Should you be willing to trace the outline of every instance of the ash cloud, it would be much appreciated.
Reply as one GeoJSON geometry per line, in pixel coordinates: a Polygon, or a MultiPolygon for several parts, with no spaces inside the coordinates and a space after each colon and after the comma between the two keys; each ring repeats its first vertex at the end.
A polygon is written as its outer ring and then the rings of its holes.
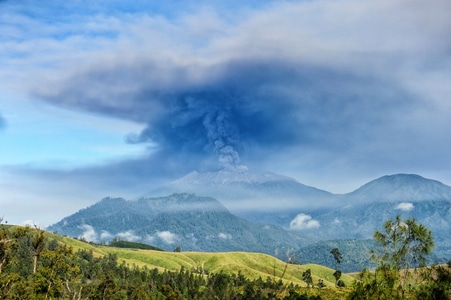
{"type": "MultiPolygon", "coordinates": [[[[108,33],[100,40],[96,34],[83,37],[78,48],[47,35],[50,42],[45,48],[36,48],[37,39],[22,40],[15,46],[22,50],[25,43],[33,52],[24,65],[34,65],[38,69],[10,76],[19,69],[15,66],[3,73],[9,78],[19,78],[18,87],[57,106],[131,120],[144,125],[145,129],[126,138],[129,143],[149,143],[149,156],[104,166],[76,170],[69,175],[84,178],[90,184],[100,181],[110,188],[123,185],[128,191],[137,180],[145,184],[165,176],[173,179],[194,170],[203,171],[219,168],[239,170],[286,172],[308,174],[310,180],[335,182],[346,173],[360,181],[361,174],[396,172],[417,166],[414,172],[439,168],[446,172],[442,157],[448,157],[449,105],[445,95],[449,94],[449,66],[441,63],[449,58],[449,1],[439,0],[434,7],[420,0],[409,3],[388,1],[364,2],[351,0],[338,3],[327,1],[271,2],[245,12],[242,6],[234,7],[228,16],[211,6],[211,10],[202,10],[198,4],[191,10],[180,9],[181,14],[158,16],[151,10],[142,10],[123,19],[118,14],[106,19],[100,14],[92,19],[102,28],[108,28],[108,33]],[[41,67],[41,55],[57,68],[46,70],[41,67]],[[63,64],[54,60],[55,53],[62,58],[63,64]]],[[[90,24],[78,15],[66,18],[65,14],[58,14],[63,17],[61,29],[54,28],[58,37],[92,31],[90,24]]],[[[62,178],[57,171],[54,178],[62,178]]]]}
{"type": "Polygon", "coordinates": [[[41,98],[56,104],[131,120],[148,124],[142,132],[128,135],[127,141],[131,143],[152,143],[158,145],[153,154],[158,160],[150,159],[162,169],[167,168],[174,161],[197,161],[197,165],[246,172],[248,162],[258,161],[257,153],[265,155],[286,150],[295,145],[302,146],[327,147],[340,152],[351,146],[354,141],[345,137],[378,134],[374,127],[387,125],[387,116],[412,100],[405,91],[385,81],[337,71],[333,69],[302,64],[292,64],[282,60],[269,60],[225,61],[214,66],[197,64],[188,67],[171,64],[163,68],[156,63],[146,62],[146,73],[142,69],[142,64],[103,68],[99,66],[94,70],[86,70],[69,80],[56,83],[51,93],[44,90],[36,91],[41,98]],[[109,89],[113,81],[125,87],[133,81],[136,88],[115,93],[109,89]],[[127,81],[120,81],[124,71],[135,75],[127,81]],[[159,79],[157,73],[166,80],[159,79]],[[359,122],[364,126],[354,126],[359,122]],[[97,93],[91,91],[106,91],[97,93]]]}

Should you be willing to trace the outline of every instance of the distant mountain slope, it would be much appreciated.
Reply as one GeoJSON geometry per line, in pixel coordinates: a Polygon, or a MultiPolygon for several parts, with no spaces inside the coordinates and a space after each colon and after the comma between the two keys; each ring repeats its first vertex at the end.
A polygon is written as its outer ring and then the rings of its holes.
{"type": "Polygon", "coordinates": [[[403,202],[394,203],[390,202],[374,202],[367,204],[363,204],[335,209],[317,216],[314,218],[322,225],[317,230],[303,233],[304,235],[321,240],[334,239],[342,238],[347,239],[351,238],[364,239],[372,238],[374,231],[381,228],[387,219],[394,219],[396,215],[400,215],[404,218],[414,217],[419,223],[423,224],[433,231],[436,241],[445,242],[451,246],[451,241],[449,238],[449,232],[451,232],[451,202],[443,200],[441,201],[403,202]]]}
{"type": "Polygon", "coordinates": [[[296,182],[296,180],[292,178],[285,176],[276,174],[271,172],[267,172],[259,174],[255,174],[244,171],[221,170],[216,172],[205,172],[201,173],[194,171],[181,178],[178,179],[172,182],[172,185],[182,187],[189,187],[195,185],[202,185],[206,184],[215,186],[220,185],[224,185],[238,183],[251,184],[249,185],[268,182],[281,181],[289,181],[296,182]]]}
{"type": "Polygon", "coordinates": [[[254,174],[243,171],[222,170],[217,172],[207,172],[201,173],[194,171],[157,190],[151,191],[148,195],[164,195],[172,193],[194,193],[215,198],[225,205],[232,213],[250,220],[264,224],[272,224],[287,227],[291,220],[301,211],[309,211],[324,207],[336,207],[339,203],[336,196],[332,193],[302,184],[292,178],[268,172],[260,174],[254,174]]]}
{"type": "Polygon", "coordinates": [[[97,242],[109,240],[116,236],[133,241],[148,242],[163,249],[171,250],[178,246],[185,250],[208,251],[257,251],[272,254],[278,249],[286,249],[290,247],[295,247],[302,241],[301,237],[275,226],[258,224],[235,216],[231,213],[215,199],[208,197],[201,197],[190,194],[174,194],[166,197],[140,199],[136,201],[106,198],[101,201],[66,218],[48,228],[49,231],[54,231],[69,236],[80,237],[97,242]]]}
{"type": "Polygon", "coordinates": [[[375,230],[381,229],[385,221],[399,215],[405,218],[412,217],[432,230],[436,246],[433,261],[446,262],[451,256],[451,187],[434,180],[427,179],[417,175],[400,174],[381,177],[348,194],[336,195],[300,184],[293,179],[270,173],[257,175],[224,171],[213,173],[193,173],[176,181],[171,185],[173,189],[196,191],[209,197],[202,197],[184,193],[158,197],[146,197],[136,201],[107,198],[60,221],[48,229],[71,236],[82,236],[89,240],[106,241],[116,236],[132,241],[146,242],[170,251],[179,245],[183,250],[208,251],[256,251],[272,254],[277,250],[282,254],[289,248],[295,250],[318,242],[330,240],[371,239],[375,230]],[[237,209],[233,214],[217,200],[213,199],[211,195],[218,195],[221,201],[237,209]]]}
{"type": "Polygon", "coordinates": [[[387,175],[369,182],[353,192],[345,195],[343,202],[351,204],[378,202],[412,202],[436,200],[451,200],[451,187],[448,186],[438,181],[429,179],[413,174],[398,174],[394,175],[387,175]]]}
{"type": "MultiPolygon", "coordinates": [[[[398,174],[382,177],[372,181],[353,192],[342,196],[343,207],[323,211],[317,214],[312,214],[311,218],[316,222],[317,226],[313,228],[305,228],[295,231],[310,241],[323,241],[341,239],[372,239],[374,231],[381,229],[386,220],[393,219],[398,215],[404,218],[414,218],[432,231],[436,246],[433,259],[438,262],[444,262],[451,257],[451,241],[450,237],[451,227],[451,187],[434,180],[427,179],[417,175],[398,174]]],[[[324,261],[314,261],[326,265],[324,261]]]]}
{"type": "Polygon", "coordinates": [[[207,195],[216,198],[227,207],[233,210],[260,209],[264,210],[278,208],[283,205],[287,208],[307,207],[313,205],[330,205],[333,201],[333,194],[319,189],[301,184],[292,178],[268,172],[260,174],[252,174],[247,172],[227,171],[224,170],[216,172],[208,172],[202,173],[196,172],[192,172],[187,175],[172,182],[159,190],[166,192],[194,192],[197,194],[207,195]],[[316,200],[316,203],[311,200],[316,200]]]}
{"type": "MultiPolygon", "coordinates": [[[[451,230],[451,187],[437,181],[424,178],[418,175],[398,174],[382,177],[372,181],[351,193],[343,195],[342,201],[344,205],[338,209],[333,209],[316,216],[317,219],[326,230],[319,234],[323,239],[328,237],[343,238],[371,238],[374,230],[379,229],[387,219],[391,219],[400,214],[403,218],[413,217],[433,231],[437,240],[443,242],[451,230]]],[[[447,242],[451,247],[451,241],[447,242]]]]}

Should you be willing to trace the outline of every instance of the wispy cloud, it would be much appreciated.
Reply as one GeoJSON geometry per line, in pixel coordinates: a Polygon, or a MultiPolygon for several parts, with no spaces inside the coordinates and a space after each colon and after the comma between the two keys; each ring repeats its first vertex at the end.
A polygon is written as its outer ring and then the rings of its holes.
{"type": "Polygon", "coordinates": [[[79,226],[78,227],[83,230],[83,232],[80,236],[80,238],[82,238],[90,242],[97,242],[98,240],[98,235],[93,226],[87,224],[83,224],[79,226]]]}
{"type": "Polygon", "coordinates": [[[307,214],[299,213],[290,223],[290,227],[288,227],[292,230],[298,230],[311,229],[318,228],[321,226],[320,225],[319,221],[313,219],[310,215],[305,215],[307,214]]]}
{"type": "Polygon", "coordinates": [[[114,238],[114,236],[112,234],[105,230],[102,230],[100,234],[100,240],[103,241],[108,241],[114,238]]]}
{"type": "Polygon", "coordinates": [[[218,234],[218,237],[221,239],[232,239],[232,235],[231,234],[223,233],[222,232],[218,234]]]}
{"type": "Polygon", "coordinates": [[[178,239],[178,237],[176,234],[172,233],[169,231],[159,231],[161,232],[157,232],[155,235],[165,243],[170,245],[175,243],[178,239]]]}
{"type": "Polygon", "coordinates": [[[414,205],[412,203],[404,202],[403,203],[399,203],[395,208],[395,210],[408,211],[410,211],[414,209],[414,205]]]}
{"type": "Polygon", "coordinates": [[[116,237],[122,240],[129,241],[137,241],[143,238],[136,235],[133,230],[129,230],[124,232],[120,232],[114,235],[109,232],[105,230],[101,230],[101,233],[97,232],[93,226],[87,224],[83,224],[78,227],[84,231],[79,237],[91,242],[108,241],[116,237]]]}
{"type": "Polygon", "coordinates": [[[129,230],[124,232],[119,232],[117,235],[119,238],[128,241],[136,241],[141,239],[141,237],[136,235],[135,234],[133,230],[129,230]]]}

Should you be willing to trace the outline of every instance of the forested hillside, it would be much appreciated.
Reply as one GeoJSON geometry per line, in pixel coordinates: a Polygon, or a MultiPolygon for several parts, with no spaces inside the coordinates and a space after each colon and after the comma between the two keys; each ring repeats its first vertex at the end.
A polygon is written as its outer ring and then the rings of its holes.
{"type": "Polygon", "coordinates": [[[301,236],[274,225],[265,225],[249,221],[231,214],[220,202],[213,198],[183,193],[185,194],[173,194],[165,197],[145,198],[134,201],[129,201],[119,198],[106,198],[91,206],[81,210],[63,219],[59,222],[49,227],[47,230],[74,237],[82,237],[89,241],[100,243],[101,241],[107,242],[117,236],[128,240],[149,243],[165,250],[172,250],[179,245],[183,250],[202,251],[239,251],[260,252],[272,254],[278,249],[284,249],[293,248],[305,241],[301,236]]]}
{"type": "MultiPolygon", "coordinates": [[[[0,230],[0,299],[322,299],[325,295],[337,293],[333,288],[333,270],[324,267],[312,265],[301,266],[288,264],[268,255],[253,253],[200,253],[166,252],[151,250],[129,249],[97,245],[49,233],[38,228],[10,226],[2,224],[0,230]],[[307,270],[315,285],[319,284],[321,289],[305,288],[306,284],[303,280],[303,275],[307,270]]],[[[353,278],[345,275],[343,279],[350,284],[353,278]]],[[[338,293],[344,295],[344,291],[338,293]]]]}
{"type": "MultiPolygon", "coordinates": [[[[424,233],[407,240],[402,232],[395,232],[402,247],[387,247],[375,261],[379,263],[375,271],[377,276],[373,276],[374,272],[363,272],[355,278],[340,272],[342,255],[337,247],[328,252],[335,259],[336,270],[312,264],[300,264],[292,260],[289,252],[285,262],[266,254],[242,252],[216,253],[186,252],[164,252],[159,249],[145,250],[149,245],[115,239],[112,244],[121,248],[108,245],[99,245],[46,232],[37,227],[23,227],[0,224],[0,299],[305,299],[373,299],[385,293],[392,295],[391,299],[404,299],[404,295],[408,295],[409,299],[448,299],[451,282],[451,265],[424,268],[407,272],[399,267],[406,266],[404,256],[397,255],[407,248],[421,262],[433,244],[428,230],[420,226],[424,233]]],[[[411,224],[416,226],[415,220],[397,220],[395,224],[411,224]]],[[[401,227],[390,224],[385,229],[389,231],[401,227]]]]}

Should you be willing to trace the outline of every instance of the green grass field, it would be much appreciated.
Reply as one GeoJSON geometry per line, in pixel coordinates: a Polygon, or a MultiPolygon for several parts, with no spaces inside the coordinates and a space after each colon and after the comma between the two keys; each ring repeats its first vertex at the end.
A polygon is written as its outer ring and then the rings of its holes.
{"type": "MultiPolygon", "coordinates": [[[[107,255],[109,253],[116,254],[120,263],[123,261],[127,264],[131,266],[135,265],[140,267],[155,268],[160,270],[179,271],[182,267],[188,270],[204,270],[210,273],[216,273],[223,272],[227,274],[237,274],[239,272],[249,279],[258,279],[260,276],[264,281],[269,277],[277,281],[281,279],[287,283],[291,282],[303,286],[307,286],[302,280],[302,274],[305,270],[310,269],[313,278],[313,282],[317,283],[319,279],[323,280],[325,285],[329,287],[335,287],[335,280],[333,276],[334,270],[320,265],[312,264],[298,265],[288,264],[272,256],[260,253],[241,252],[167,252],[148,250],[118,248],[106,246],[94,245],[74,239],[52,234],[50,236],[65,244],[72,246],[74,250],[84,249],[92,252],[97,256],[107,255]]],[[[343,273],[342,279],[348,287],[354,279],[353,277],[343,273]]]]}

